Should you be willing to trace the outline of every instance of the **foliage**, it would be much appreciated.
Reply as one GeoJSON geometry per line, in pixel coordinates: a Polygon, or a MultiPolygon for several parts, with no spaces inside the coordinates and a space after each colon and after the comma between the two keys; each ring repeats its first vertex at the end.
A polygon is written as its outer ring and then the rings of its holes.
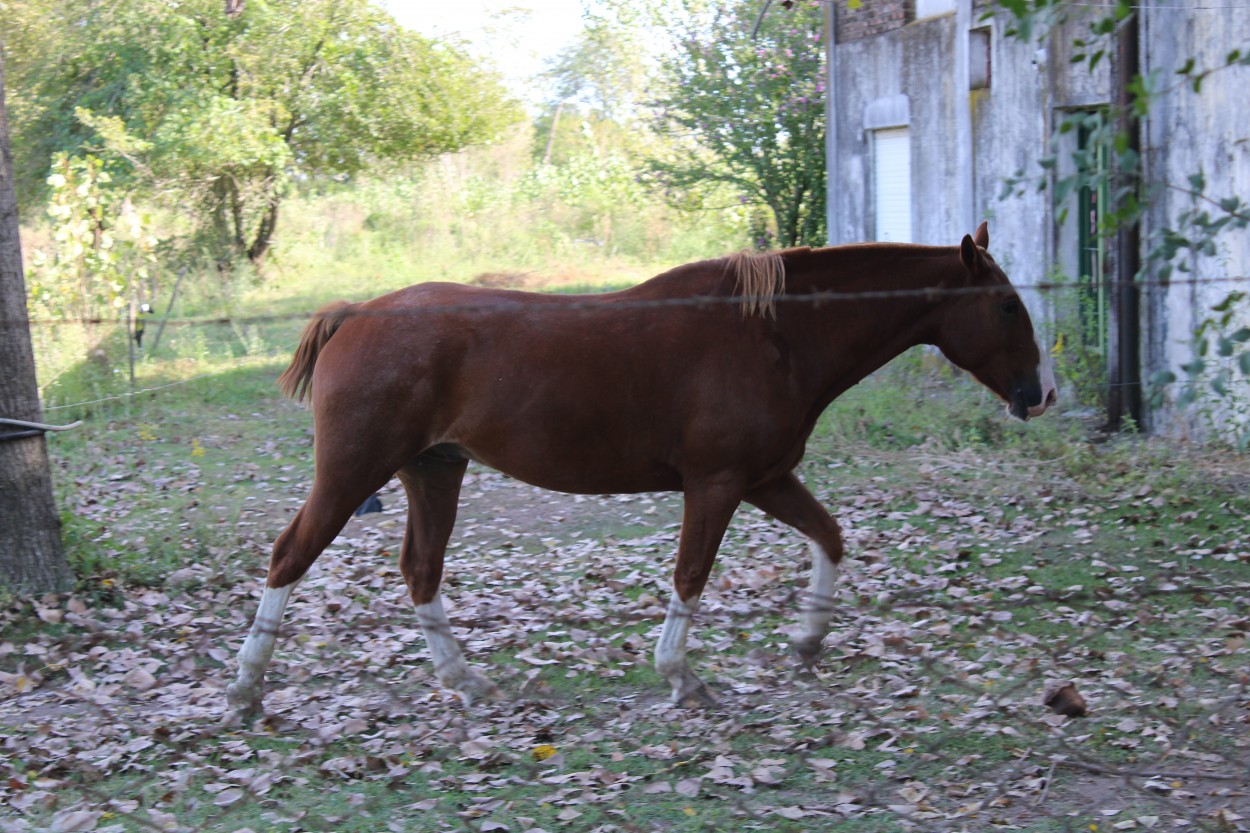
{"type": "MultiPolygon", "coordinates": [[[[1250,447],[1250,396],[1246,392],[1246,386],[1250,381],[1250,327],[1240,326],[1236,313],[1247,306],[1248,293],[1234,290],[1210,309],[1210,313],[1198,323],[1193,335],[1193,357],[1180,368],[1185,375],[1182,389],[1176,400],[1176,406],[1181,409],[1196,405],[1213,436],[1230,440],[1242,451],[1250,447]],[[1204,401],[1209,393],[1216,394],[1218,407],[1204,401]]],[[[1170,371],[1158,371],[1151,380],[1155,406],[1161,405],[1165,388],[1178,382],[1178,375],[1170,371]]]]}
{"type": "MultiPolygon", "coordinates": [[[[246,265],[224,276],[189,265],[171,312],[173,320],[156,346],[155,333],[170,302],[174,276],[167,270],[152,271],[136,292],[156,310],[139,357],[138,388],[167,383],[170,366],[188,367],[223,351],[254,356],[268,349],[288,352],[299,329],[294,322],[322,304],[343,296],[360,300],[425,280],[480,281],[530,288],[633,284],[682,262],[723,255],[746,239],[746,211],[731,200],[727,209],[686,215],[661,202],[637,179],[635,163],[610,146],[602,158],[580,152],[558,165],[538,166],[531,159],[531,134],[522,126],[500,142],[428,162],[360,175],[344,183],[324,176],[299,183],[284,203],[284,229],[263,282],[248,279],[246,265]],[[260,327],[249,319],[290,315],[290,334],[260,327]],[[188,327],[186,319],[238,319],[236,326],[188,327]]],[[[61,305],[77,297],[52,269],[58,247],[52,227],[40,225],[27,234],[33,268],[28,270],[33,316],[40,322],[32,332],[44,404],[63,405],[122,394],[129,389],[124,371],[125,336],[104,326],[78,327],[63,319],[79,317],[75,310],[61,305]]],[[[169,220],[159,212],[154,220],[141,213],[145,232],[169,220]]],[[[114,253],[130,251],[126,231],[118,230],[114,253]]]]}
{"type": "Polygon", "coordinates": [[[85,149],[114,160],[121,184],[167,205],[193,209],[200,238],[218,263],[243,256],[260,263],[272,242],[280,206],[292,183],[311,175],[351,176],[380,160],[422,159],[492,138],[518,114],[497,81],[462,54],[403,29],[368,0],[272,0],[246,3],[240,15],[226,15],[220,0],[190,0],[176,5],[156,0],[101,4],[84,0],[29,0],[20,4],[62,21],[51,40],[21,64],[24,107],[18,131],[28,171],[58,152],[81,154],[85,149]]]}
{"type": "Polygon", "coordinates": [[[739,0],[714,6],[707,13],[693,16],[680,33],[672,53],[663,59],[664,93],[652,104],[658,111],[654,129],[673,138],[673,148],[651,161],[652,175],[677,199],[697,198],[710,183],[731,187],[744,202],[766,206],[772,215],[778,246],[825,243],[825,110],[823,16],[820,2],[804,0],[788,10],[776,8],[764,20],[757,37],[751,37],[760,4],[739,0]]]}
{"type": "Polygon", "coordinates": [[[154,266],[157,239],[149,232],[150,220],[139,213],[130,201],[122,198],[110,186],[113,179],[108,162],[92,155],[81,157],[57,153],[47,180],[50,193],[47,212],[51,225],[51,246],[33,251],[32,269],[40,277],[30,283],[29,301],[36,318],[69,317],[87,322],[110,318],[140,296],[154,266]]]}
{"type": "Polygon", "coordinates": [[[535,163],[560,165],[571,162],[591,162],[602,157],[613,159],[629,153],[632,145],[636,148],[640,142],[648,142],[653,138],[640,136],[636,124],[631,122],[623,123],[608,117],[601,111],[561,101],[541,112],[534,121],[533,159],[535,163]]]}
{"type": "Polygon", "coordinates": [[[341,292],[345,277],[355,298],[371,295],[422,280],[495,280],[531,288],[573,283],[636,282],[683,262],[722,255],[745,239],[744,211],[737,205],[692,216],[677,211],[656,198],[638,179],[635,164],[625,151],[605,141],[600,152],[573,145],[547,166],[533,162],[531,133],[521,130],[494,146],[475,149],[387,176],[363,177],[345,185],[322,179],[304,186],[290,204],[291,218],[299,218],[278,247],[283,268],[252,296],[251,308],[282,302],[282,292],[297,289],[304,298],[299,309],[305,311],[335,295],[308,296],[310,287],[326,286],[324,293],[341,292]]]}
{"type": "Polygon", "coordinates": [[[1051,349],[1056,374],[1066,382],[1065,398],[1070,398],[1078,405],[1095,408],[1098,412],[1104,412],[1107,406],[1106,371],[1106,356],[1094,345],[1089,344],[1084,337],[1084,327],[1078,315],[1069,315],[1058,318],[1054,329],[1055,342],[1051,349]]]}
{"type": "Polygon", "coordinates": [[[544,75],[551,88],[552,102],[565,102],[588,109],[604,118],[623,123],[631,120],[646,76],[645,49],[636,20],[637,10],[618,5],[614,8],[594,10],[584,18],[583,27],[575,39],[551,60],[544,75]]]}

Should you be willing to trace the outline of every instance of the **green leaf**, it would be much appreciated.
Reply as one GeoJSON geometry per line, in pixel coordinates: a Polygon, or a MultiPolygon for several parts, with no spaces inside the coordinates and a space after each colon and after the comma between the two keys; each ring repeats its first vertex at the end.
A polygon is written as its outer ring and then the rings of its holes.
{"type": "Polygon", "coordinates": [[[1077,177],[1066,177],[1056,182],[1054,200],[1056,204],[1062,204],[1066,202],[1079,183],[1077,177]]]}
{"type": "Polygon", "coordinates": [[[1229,337],[1233,342],[1243,343],[1250,340],[1250,328],[1243,327],[1232,333],[1229,337]]]}
{"type": "Polygon", "coordinates": [[[1212,307],[1212,310],[1216,312],[1224,312],[1229,310],[1246,297],[1246,293],[1239,291],[1235,291],[1230,293],[1222,300],[1212,307]]]}
{"type": "Polygon", "coordinates": [[[1238,365],[1243,375],[1250,376],[1250,351],[1245,351],[1238,358],[1238,365]]]}

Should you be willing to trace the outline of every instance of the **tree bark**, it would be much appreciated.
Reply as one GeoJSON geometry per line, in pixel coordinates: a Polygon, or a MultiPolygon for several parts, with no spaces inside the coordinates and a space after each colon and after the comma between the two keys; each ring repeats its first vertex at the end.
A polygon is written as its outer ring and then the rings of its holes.
{"type": "MultiPolygon", "coordinates": [[[[51,474],[44,435],[39,435],[0,441],[0,586],[26,594],[70,589],[74,577],[61,548],[59,519],[52,490],[51,474]]],[[[41,412],[29,326],[6,110],[4,99],[4,51],[0,45],[0,417],[41,422],[41,412]]],[[[13,431],[0,426],[0,434],[13,431]]]]}
{"type": "Polygon", "coordinates": [[[259,267],[270,247],[277,225],[279,210],[279,199],[278,195],[272,195],[270,203],[261,218],[253,244],[247,251],[247,255],[252,264],[259,267]]]}

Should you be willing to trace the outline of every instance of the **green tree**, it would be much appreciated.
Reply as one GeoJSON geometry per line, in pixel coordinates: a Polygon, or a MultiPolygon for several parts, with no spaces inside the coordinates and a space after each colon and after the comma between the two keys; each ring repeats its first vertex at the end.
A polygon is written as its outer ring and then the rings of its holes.
{"type": "Polygon", "coordinates": [[[663,97],[655,102],[657,132],[676,137],[668,151],[649,162],[652,173],[674,195],[698,194],[707,186],[727,185],[739,192],[743,201],[767,207],[775,224],[777,244],[784,246],[825,242],[825,109],[823,16],[819,0],[802,0],[788,10],[776,7],[766,16],[757,34],[752,37],[760,4],[754,0],[737,0],[712,6],[706,13],[692,15],[681,31],[672,51],[662,61],[663,97]]]}
{"type": "Polygon", "coordinates": [[[272,244],[282,201],[294,181],[313,175],[352,176],[378,161],[422,159],[492,139],[520,115],[496,78],[461,53],[406,30],[368,0],[259,0],[247,3],[239,14],[227,15],[220,0],[130,0],[124,3],[99,3],[92,0],[18,0],[16,20],[57,19],[62,25],[26,36],[26,45],[40,48],[22,64],[23,94],[18,136],[27,196],[38,195],[54,153],[93,154],[119,162],[117,185],[192,213],[197,234],[219,264],[243,257],[260,264],[272,244]]]}

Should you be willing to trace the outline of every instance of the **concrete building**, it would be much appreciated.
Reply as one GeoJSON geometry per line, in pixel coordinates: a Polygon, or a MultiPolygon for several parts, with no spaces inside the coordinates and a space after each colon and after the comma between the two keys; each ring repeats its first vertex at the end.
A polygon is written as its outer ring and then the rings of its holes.
{"type": "MultiPolygon", "coordinates": [[[[1235,49],[1250,54],[1250,0],[1141,0],[1123,35],[1093,36],[1090,25],[1111,12],[1114,3],[1063,3],[1061,16],[1023,36],[1009,33],[1015,19],[988,0],[866,0],[853,10],[845,2],[831,2],[829,51],[828,224],[831,242],[894,240],[950,246],[983,219],[990,221],[991,250],[1018,286],[1070,284],[1059,290],[1026,290],[1031,308],[1043,310],[1049,333],[1065,332],[1064,350],[1081,351],[1090,372],[1105,372],[1104,407],[1135,417],[1134,397],[1145,396],[1140,418],[1146,429],[1179,434],[1250,427],[1250,378],[1237,372],[1235,357],[1209,357],[1200,376],[1206,381],[1233,359],[1231,392],[1202,398],[1200,408],[1175,409],[1186,375],[1181,366],[1193,361],[1193,332],[1233,290],[1250,290],[1250,232],[1226,226],[1213,249],[1175,258],[1169,287],[1153,251],[1168,228],[1193,238],[1186,214],[1198,206],[1214,219],[1227,212],[1218,203],[1237,196],[1244,219],[1250,200],[1250,62],[1228,59],[1235,49]],[[1096,233],[1117,184],[1069,189],[1065,183],[1077,166],[1109,172],[1113,165],[1097,140],[1115,114],[1123,79],[1134,76],[1125,44],[1136,47],[1141,74],[1153,80],[1149,109],[1136,127],[1144,173],[1141,191],[1147,206],[1137,238],[1106,239],[1096,233]],[[1195,68],[1222,68],[1205,78],[1198,93],[1179,73],[1191,58],[1195,68]],[[1165,370],[1181,378],[1152,402],[1150,380],[1165,370]],[[1076,54],[1080,38],[1106,51],[1093,68],[1076,54]],[[1120,296],[1119,271],[1135,272],[1142,263],[1140,288],[1120,296]],[[1194,197],[1195,174],[1202,174],[1202,197],[1194,197]]],[[[1250,325],[1250,295],[1236,304],[1231,330],[1250,325]]]]}

